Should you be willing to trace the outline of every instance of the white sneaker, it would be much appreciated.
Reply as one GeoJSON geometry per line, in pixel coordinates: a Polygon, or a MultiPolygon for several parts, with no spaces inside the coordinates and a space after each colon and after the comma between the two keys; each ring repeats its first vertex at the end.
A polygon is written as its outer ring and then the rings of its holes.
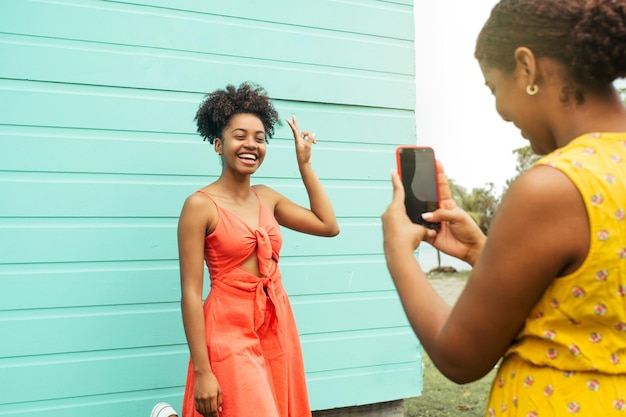
{"type": "Polygon", "coordinates": [[[160,402],[155,405],[152,410],[150,417],[165,417],[176,416],[178,415],[176,411],[172,408],[170,404],[164,402],[160,402]]]}

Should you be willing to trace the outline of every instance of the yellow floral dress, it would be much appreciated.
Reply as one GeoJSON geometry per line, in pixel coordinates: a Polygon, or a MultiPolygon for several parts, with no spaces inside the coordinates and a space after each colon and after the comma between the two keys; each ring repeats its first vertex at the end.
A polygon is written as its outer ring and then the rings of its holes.
{"type": "Polygon", "coordinates": [[[591,239],[589,253],[581,267],[570,275],[554,280],[531,312],[515,342],[506,353],[492,386],[486,416],[529,417],[578,416],[626,417],[626,220],[626,133],[594,133],[579,137],[570,143],[539,160],[536,164],[552,166],[564,172],[575,184],[584,200],[590,223],[591,239]]]}

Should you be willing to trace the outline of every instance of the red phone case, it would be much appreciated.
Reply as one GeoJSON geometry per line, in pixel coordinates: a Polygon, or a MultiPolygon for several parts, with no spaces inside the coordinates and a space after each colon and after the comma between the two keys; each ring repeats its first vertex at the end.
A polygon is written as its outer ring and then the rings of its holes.
{"type": "MultiPolygon", "coordinates": [[[[438,208],[440,199],[438,183],[438,174],[435,159],[434,150],[430,147],[414,145],[401,145],[396,148],[396,159],[398,174],[402,180],[402,172],[401,153],[403,149],[420,150],[426,151],[432,155],[434,187],[435,187],[437,208],[438,208]]],[[[408,196],[406,184],[403,183],[405,190],[405,206],[407,209],[407,213],[413,222],[417,223],[429,228],[436,229],[440,228],[440,223],[433,223],[424,221],[421,217],[421,213],[425,212],[425,210],[420,210],[418,214],[409,213],[410,205],[407,201],[408,196]]],[[[432,212],[432,207],[428,210],[432,212]]]]}

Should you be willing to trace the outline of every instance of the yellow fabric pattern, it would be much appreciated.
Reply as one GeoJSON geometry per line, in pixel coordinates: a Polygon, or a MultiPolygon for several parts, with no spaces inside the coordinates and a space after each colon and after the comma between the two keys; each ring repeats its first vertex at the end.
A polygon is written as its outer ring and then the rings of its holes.
{"type": "Polygon", "coordinates": [[[585,203],[589,219],[591,240],[589,254],[581,267],[570,275],[554,280],[541,299],[532,310],[514,344],[507,352],[492,386],[486,416],[521,416],[525,417],[564,416],[626,416],[626,219],[626,133],[595,133],[578,137],[566,146],[542,158],[537,164],[551,166],[564,172],[577,187],[585,203]]]}

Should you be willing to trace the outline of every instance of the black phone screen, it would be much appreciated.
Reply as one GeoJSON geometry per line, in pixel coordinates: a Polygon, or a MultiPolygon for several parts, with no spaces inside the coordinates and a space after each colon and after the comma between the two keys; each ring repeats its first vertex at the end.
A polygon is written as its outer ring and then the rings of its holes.
{"type": "Polygon", "coordinates": [[[428,147],[416,147],[408,146],[398,148],[398,155],[399,171],[405,193],[405,205],[407,213],[412,222],[419,224],[432,229],[438,229],[440,224],[425,221],[421,216],[424,212],[430,212],[435,210],[439,207],[438,196],[437,178],[434,153],[433,149],[428,147]]]}

